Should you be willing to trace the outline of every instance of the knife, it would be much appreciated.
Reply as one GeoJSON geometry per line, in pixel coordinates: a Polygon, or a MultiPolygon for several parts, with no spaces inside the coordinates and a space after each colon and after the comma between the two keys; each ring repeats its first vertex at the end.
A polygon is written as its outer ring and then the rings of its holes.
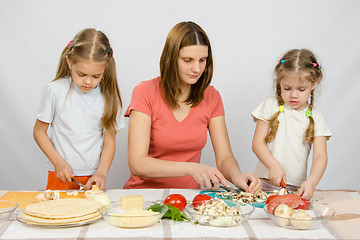
{"type": "MultiPolygon", "coordinates": [[[[242,192],[246,192],[246,191],[240,188],[236,189],[235,188],[227,187],[222,183],[220,181],[220,188],[226,190],[228,192],[234,191],[239,193],[242,192]]],[[[214,186],[214,185],[212,181],[210,179],[210,181],[212,185],[213,188],[214,186]]]]}
{"type": "Polygon", "coordinates": [[[75,178],[71,177],[71,180],[81,187],[82,189],[87,190],[88,190],[85,186],[85,185],[81,183],[77,180],[75,178]]]}
{"type": "Polygon", "coordinates": [[[281,179],[280,185],[284,190],[286,195],[287,194],[289,193],[287,187],[286,189],[286,184],[284,180],[285,179],[281,179]]]}

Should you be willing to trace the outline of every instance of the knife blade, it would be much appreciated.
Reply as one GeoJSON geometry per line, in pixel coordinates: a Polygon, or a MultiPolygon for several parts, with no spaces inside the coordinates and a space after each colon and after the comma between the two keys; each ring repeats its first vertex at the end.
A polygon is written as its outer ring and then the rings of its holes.
{"type": "MultiPolygon", "coordinates": [[[[244,192],[246,191],[240,188],[234,189],[236,188],[227,187],[222,183],[220,181],[220,188],[226,190],[228,192],[234,191],[240,193],[240,192],[244,192]]],[[[210,180],[212,187],[213,189],[214,185],[213,182],[210,180]]]]}
{"type": "Polygon", "coordinates": [[[77,180],[75,178],[71,177],[71,180],[81,187],[81,189],[85,190],[89,190],[85,187],[85,185],[81,183],[77,180]]]}

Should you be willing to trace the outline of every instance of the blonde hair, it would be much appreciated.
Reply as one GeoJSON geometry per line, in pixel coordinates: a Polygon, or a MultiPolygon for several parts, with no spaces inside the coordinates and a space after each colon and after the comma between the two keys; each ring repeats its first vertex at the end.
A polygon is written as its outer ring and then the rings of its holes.
{"type": "MultiPolygon", "coordinates": [[[[310,82],[318,84],[322,80],[323,76],[323,72],[316,58],[312,52],[306,49],[294,49],[289,51],[281,58],[276,66],[274,71],[275,75],[274,82],[275,92],[278,104],[280,106],[284,104],[284,101],[281,96],[281,90],[280,83],[283,78],[287,72],[304,72],[308,73],[307,78],[310,82]]],[[[266,142],[271,142],[275,138],[278,128],[279,123],[278,118],[280,111],[278,111],[268,120],[269,122],[270,130],[266,138],[265,137],[266,142]]],[[[309,124],[307,129],[305,133],[305,138],[307,142],[313,142],[314,138],[314,125],[315,125],[313,117],[310,114],[309,119],[309,124]]],[[[310,98],[310,102],[307,108],[311,111],[314,104],[314,90],[311,91],[310,98]]]]}
{"type": "Polygon", "coordinates": [[[59,61],[57,73],[55,78],[53,81],[71,76],[71,71],[66,60],[67,57],[72,64],[82,60],[88,60],[98,62],[106,62],[106,67],[99,86],[104,96],[104,112],[101,119],[102,126],[108,131],[115,133],[117,132],[117,126],[116,117],[122,106],[122,102],[117,81],[115,61],[113,57],[113,51],[106,35],[102,32],[92,28],[88,28],[81,31],[75,36],[63,50],[59,61]]]}
{"type": "Polygon", "coordinates": [[[176,98],[181,94],[180,83],[180,78],[178,72],[178,61],[180,49],[187,46],[196,45],[204,45],[208,47],[208,57],[207,57],[205,69],[198,81],[194,84],[191,87],[189,95],[185,102],[193,107],[197,106],[204,98],[204,92],[211,82],[213,71],[213,63],[211,47],[209,39],[204,30],[200,26],[195,23],[189,21],[187,22],[181,22],[177,24],[169,31],[160,60],[160,70],[162,94],[166,101],[168,102],[172,109],[178,108],[179,106],[176,98]]]}

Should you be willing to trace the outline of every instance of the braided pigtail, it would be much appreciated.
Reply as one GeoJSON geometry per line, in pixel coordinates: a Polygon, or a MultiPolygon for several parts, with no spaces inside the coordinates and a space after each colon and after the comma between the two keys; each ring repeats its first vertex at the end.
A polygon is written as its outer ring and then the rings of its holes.
{"type": "Polygon", "coordinates": [[[314,90],[312,90],[311,93],[310,98],[310,102],[309,107],[307,111],[307,115],[309,119],[309,124],[307,129],[305,133],[305,138],[307,142],[312,143],[314,140],[314,129],[315,125],[314,120],[311,114],[312,108],[313,108],[314,100],[314,90]]]}
{"type": "MultiPolygon", "coordinates": [[[[265,139],[265,140],[267,143],[272,141],[275,137],[278,130],[279,122],[278,117],[282,111],[280,109],[282,108],[279,108],[279,111],[273,114],[273,116],[268,120],[270,129],[268,134],[265,139]]],[[[282,98],[281,97],[281,90],[279,82],[276,86],[276,95],[277,101],[279,106],[283,106],[284,102],[282,98]]]]}

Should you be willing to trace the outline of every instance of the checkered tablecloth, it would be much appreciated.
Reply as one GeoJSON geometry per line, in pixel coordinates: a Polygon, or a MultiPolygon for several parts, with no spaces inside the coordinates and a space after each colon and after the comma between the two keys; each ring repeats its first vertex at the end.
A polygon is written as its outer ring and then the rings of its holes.
{"type": "MultiPolygon", "coordinates": [[[[273,239],[344,239],[360,239],[360,196],[359,191],[341,190],[336,191],[316,191],[312,200],[318,202],[328,205],[336,210],[336,214],[330,222],[322,228],[314,230],[295,230],[278,227],[271,222],[265,213],[262,208],[257,208],[248,220],[240,226],[223,228],[198,225],[191,222],[174,222],[170,220],[162,220],[157,224],[147,228],[127,229],[114,227],[110,225],[102,219],[92,224],[78,227],[66,228],[48,228],[28,226],[16,220],[16,216],[22,210],[17,210],[6,223],[1,224],[0,229],[0,239],[4,240],[27,239],[34,239],[38,240],[49,239],[90,239],[94,240],[101,239],[148,239],[152,240],[159,239],[256,239],[264,240],[273,239]]],[[[119,201],[121,195],[142,194],[147,201],[153,201],[163,199],[168,195],[172,193],[178,193],[182,194],[190,201],[199,192],[198,190],[178,189],[149,189],[125,190],[116,189],[106,191],[112,201],[119,201]]],[[[8,191],[0,191],[0,196],[4,195],[8,191]]]]}

